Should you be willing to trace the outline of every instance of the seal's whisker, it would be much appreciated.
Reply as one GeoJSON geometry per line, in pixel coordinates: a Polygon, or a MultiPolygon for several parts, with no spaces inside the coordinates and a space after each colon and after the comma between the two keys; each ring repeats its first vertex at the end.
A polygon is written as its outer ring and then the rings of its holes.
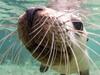
{"type": "Polygon", "coordinates": [[[2,20],[18,20],[18,17],[11,17],[9,18],[0,18],[2,20]]]}
{"type": "Polygon", "coordinates": [[[54,40],[55,36],[54,38],[54,33],[52,33],[52,41],[50,51],[49,57],[46,65],[48,65],[50,66],[48,67],[51,68],[54,62],[55,58],[54,59],[55,54],[54,56],[55,52],[54,45],[54,40]],[[49,64],[50,64],[51,65],[49,65],[49,64]]]}
{"type": "Polygon", "coordinates": [[[18,31],[14,31],[10,33],[6,36],[0,40],[0,44],[3,40],[5,40],[10,37],[12,37],[10,36],[18,31]]]}
{"type": "MultiPolygon", "coordinates": [[[[17,41],[14,46],[13,44],[13,46],[10,52],[11,54],[12,52],[11,56],[12,55],[10,59],[10,60],[14,62],[14,56],[17,54],[13,54],[13,50],[16,48],[17,44],[17,41]]],[[[14,52],[15,52],[15,51],[14,50],[14,52]]],[[[17,52],[17,51],[16,50],[16,52],[17,52]]]]}
{"type": "Polygon", "coordinates": [[[69,63],[69,58],[68,54],[67,47],[65,43],[66,40],[63,38],[65,36],[62,37],[61,35],[62,38],[61,38],[63,42],[63,51],[64,55],[62,56],[65,58],[64,61],[65,59],[65,63],[66,75],[68,72],[69,66],[67,66],[67,63],[69,63]],[[67,58],[68,59],[66,59],[66,58],[67,58]]]}
{"type": "Polygon", "coordinates": [[[56,43],[54,39],[54,52],[53,50],[54,59],[52,56],[53,60],[53,63],[51,64],[55,64],[57,60],[56,59],[58,54],[56,46],[56,43]]]}
{"type": "Polygon", "coordinates": [[[32,29],[36,27],[38,25],[43,21],[44,18],[45,20],[45,16],[44,15],[41,19],[37,19],[36,23],[37,21],[38,23],[33,26],[32,29]]]}
{"type": "MultiPolygon", "coordinates": [[[[70,74],[70,61],[70,57],[67,50],[69,49],[67,47],[66,51],[67,57],[67,62],[69,65],[65,64],[69,67],[67,68],[68,70],[68,75],[70,74]]],[[[69,45],[68,44],[68,46],[69,46],[69,45]]]]}
{"type": "MultiPolygon", "coordinates": [[[[52,51],[53,49],[51,59],[49,67],[51,68],[53,65],[56,58],[56,52],[55,45],[55,41],[53,41],[53,47],[52,51]]],[[[55,38],[54,35],[53,33],[53,38],[55,38]]]]}
{"type": "MultiPolygon", "coordinates": [[[[90,29],[88,26],[90,25],[91,26],[91,29],[97,29],[97,28],[100,29],[100,26],[99,25],[97,25],[94,23],[93,22],[89,22],[91,20],[88,18],[89,17],[83,14],[80,14],[82,16],[82,18],[84,18],[85,19],[85,25],[88,25],[87,27],[87,30],[89,28],[90,29]]],[[[100,13],[99,13],[100,14],[100,13]]],[[[95,14],[94,14],[95,15],[95,14]]],[[[90,16],[90,15],[89,16],[90,16]]],[[[84,21],[84,20],[83,20],[84,21]]],[[[84,23],[84,22],[83,23],[84,23]]]]}
{"type": "Polygon", "coordinates": [[[14,28],[15,31],[17,27],[17,23],[15,24],[0,24],[0,29],[1,27],[5,29],[14,28]]]}
{"type": "Polygon", "coordinates": [[[100,12],[96,13],[98,12],[87,15],[89,16],[100,15],[100,12]]]}
{"type": "Polygon", "coordinates": [[[68,58],[70,58],[68,54],[67,48],[65,49],[63,50],[65,50],[64,54],[65,58],[65,62],[66,60],[67,62],[66,61],[65,64],[66,74],[70,74],[70,65],[66,65],[70,63],[70,59],[68,58]],[[67,57],[67,60],[66,59],[67,57]]]}
{"type": "Polygon", "coordinates": [[[47,31],[46,31],[43,37],[37,47],[36,47],[32,53],[32,55],[33,55],[42,43],[46,36],[51,27],[50,25],[47,31]]]}
{"type": "MultiPolygon", "coordinates": [[[[98,71],[100,74],[100,70],[92,59],[93,58],[89,57],[89,55],[85,52],[84,51],[79,45],[80,44],[78,44],[74,42],[72,43],[74,43],[79,47],[82,52],[86,55],[93,65],[98,71]]],[[[78,40],[77,41],[81,44],[83,43],[78,40]]]]}
{"type": "Polygon", "coordinates": [[[48,51],[44,56],[40,58],[41,60],[45,59],[45,58],[50,52],[50,50],[48,50],[48,51]]]}
{"type": "MultiPolygon", "coordinates": [[[[55,52],[55,42],[54,44],[55,40],[55,37],[53,32],[52,35],[52,40],[51,45],[50,52],[46,65],[48,65],[50,66],[48,67],[51,68],[55,60],[56,56],[55,54],[54,56],[55,52]],[[49,65],[49,64],[50,64],[51,65],[49,65]]],[[[53,21],[51,24],[51,27],[54,23],[53,21]]],[[[46,69],[45,67],[44,71],[46,69]]]]}
{"type": "Polygon", "coordinates": [[[3,40],[0,42],[0,50],[1,48],[6,41],[7,39],[3,40]]]}
{"type": "Polygon", "coordinates": [[[64,66],[65,70],[67,70],[65,74],[67,74],[68,71],[67,62],[68,59],[66,61],[66,57],[69,58],[67,57],[68,55],[66,53],[65,48],[64,50],[64,46],[62,50],[63,52],[63,56],[64,60],[63,58],[64,62],[64,64],[65,68],[64,66]]]}
{"type": "Polygon", "coordinates": [[[99,46],[100,46],[100,43],[92,38],[91,37],[87,37],[90,38],[88,39],[92,41],[99,46]]]}
{"type": "MultiPolygon", "coordinates": [[[[61,44],[61,55],[60,53],[61,56],[60,57],[59,68],[58,70],[60,70],[62,62],[63,52],[63,48],[61,44]]],[[[57,50],[56,49],[56,51],[57,51],[57,50]]]]}
{"type": "Polygon", "coordinates": [[[30,41],[30,42],[41,32],[43,28],[40,28],[42,29],[38,29],[40,30],[34,35],[30,41]]]}
{"type": "MultiPolygon", "coordinates": [[[[14,63],[17,63],[18,64],[20,58],[20,54],[22,50],[23,49],[19,47],[19,49],[18,47],[19,51],[17,51],[15,56],[14,59],[14,63]]],[[[23,45],[21,41],[20,46],[23,45]]]]}
{"type": "MultiPolygon", "coordinates": [[[[79,41],[81,44],[87,48],[92,52],[99,57],[100,57],[100,54],[99,54],[93,49],[83,43],[79,41]]],[[[94,40],[95,42],[96,43],[100,45],[100,43],[94,40]]],[[[81,36],[85,37],[87,36],[83,35],[81,36]]],[[[90,37],[87,38],[92,39],[90,37]]],[[[93,39],[92,40],[93,42],[93,39]]]]}
{"type": "Polygon", "coordinates": [[[17,57],[19,57],[19,55],[17,55],[20,50],[18,49],[22,48],[20,46],[16,47],[18,45],[16,44],[12,50],[11,54],[12,53],[13,54],[11,58],[11,61],[14,61],[12,62],[18,64],[16,60],[17,57]],[[15,48],[15,46],[17,51],[13,51],[15,48]],[[14,52],[16,53],[13,53],[14,52]]]}
{"type": "Polygon", "coordinates": [[[26,44],[25,42],[25,46],[27,46],[37,35],[41,32],[42,28],[30,39],[26,44]]]}
{"type": "Polygon", "coordinates": [[[100,35],[95,33],[91,32],[88,31],[87,33],[94,36],[94,37],[97,36],[95,37],[100,37],[100,35]]]}
{"type": "Polygon", "coordinates": [[[98,66],[96,64],[92,59],[93,58],[89,57],[90,56],[86,54],[91,62],[97,70],[97,71],[100,75],[100,70],[98,66]]]}
{"type": "Polygon", "coordinates": [[[39,59],[39,58],[45,50],[48,44],[49,40],[48,39],[44,47],[40,53],[35,59],[34,61],[39,59]]]}
{"type": "Polygon", "coordinates": [[[54,57],[54,61],[53,59],[54,65],[57,57],[57,52],[56,43],[54,41],[54,51],[55,49],[54,57]]]}
{"type": "MultiPolygon", "coordinates": [[[[51,57],[52,57],[53,47],[54,46],[54,34],[52,33],[52,42],[51,43],[50,53],[47,61],[46,66],[48,66],[49,65],[50,67],[53,66],[50,64],[53,59],[51,57]],[[50,60],[51,60],[51,61],[50,60]],[[50,65],[49,64],[50,64],[50,65]]],[[[44,69],[45,70],[46,68],[44,69]]]]}
{"type": "Polygon", "coordinates": [[[2,55],[2,59],[0,59],[0,65],[2,63],[5,58],[6,60],[6,58],[9,54],[11,50],[16,43],[17,42],[13,42],[2,55]]]}
{"type": "Polygon", "coordinates": [[[93,49],[85,45],[83,45],[87,48],[97,56],[100,57],[100,54],[99,54],[93,49]]]}
{"type": "Polygon", "coordinates": [[[87,29],[91,29],[90,28],[93,30],[100,30],[100,25],[98,24],[97,24],[90,22],[91,23],[87,22],[86,25],[87,29]]]}
{"type": "MultiPolygon", "coordinates": [[[[86,14],[83,14],[83,13],[79,13],[80,17],[82,17],[83,21],[85,20],[86,21],[86,20],[89,20],[88,16],[89,14],[87,14],[87,17],[86,14]]],[[[83,23],[85,23],[83,22],[83,23]]]]}
{"type": "MultiPolygon", "coordinates": [[[[63,34],[62,35],[60,34],[61,39],[63,40],[63,43],[62,43],[62,51],[61,51],[60,62],[59,62],[59,69],[60,69],[60,66],[62,61],[62,57],[64,57],[65,58],[65,67],[66,67],[67,63],[66,63],[66,57],[68,58],[68,53],[67,54],[63,52],[65,52],[65,49],[66,49],[66,45],[65,45],[65,42],[64,42],[65,40],[64,40],[64,35],[63,34]],[[62,53],[64,53],[64,56],[63,55],[62,53]],[[64,46],[64,49],[63,46],[64,46]],[[64,43],[64,44],[63,44],[64,43]],[[67,55],[67,56],[66,56],[67,55]]],[[[57,25],[60,29],[62,31],[62,29],[57,21],[57,25]]],[[[54,18],[54,23],[57,18],[54,18]]],[[[68,60],[68,59],[67,60],[68,60]]]]}
{"type": "Polygon", "coordinates": [[[66,13],[65,11],[64,13],[56,17],[57,19],[65,15],[66,13]]]}
{"type": "Polygon", "coordinates": [[[74,57],[74,58],[76,65],[78,73],[80,73],[80,71],[78,61],[76,55],[74,51],[69,43],[70,42],[67,42],[69,46],[74,57]]]}
{"type": "Polygon", "coordinates": [[[48,19],[50,17],[47,17],[41,25],[37,27],[34,31],[33,31],[28,35],[31,35],[36,31],[43,26],[48,19]]]}
{"type": "MultiPolygon", "coordinates": [[[[66,35],[63,33],[61,34],[59,34],[61,38],[63,43],[63,47],[62,52],[64,53],[63,57],[65,58],[65,69],[67,70],[66,75],[68,71],[68,67],[67,64],[69,61],[68,51],[65,49],[67,49],[65,41],[67,41],[65,39],[67,38],[63,37],[66,35]],[[67,56],[67,61],[66,59],[67,56]]],[[[58,22],[57,23],[57,24],[60,30],[63,32],[63,31],[58,22]]]]}
{"type": "MultiPolygon", "coordinates": [[[[55,42],[56,42],[56,39],[54,43],[54,52],[53,52],[55,55],[54,55],[55,57],[54,57],[54,60],[53,60],[55,65],[55,60],[57,57],[56,55],[57,55],[57,50],[58,48],[56,48],[56,43],[55,42]],[[55,53],[54,52],[55,52],[55,53]]],[[[62,52],[63,52],[63,50],[61,51],[60,61],[59,61],[59,64],[60,64],[59,66],[59,69],[58,70],[60,69],[60,66],[62,61],[62,52]]],[[[53,23],[55,22],[56,18],[54,18],[54,21],[52,22],[53,23]]],[[[63,48],[63,47],[62,47],[63,48]]]]}

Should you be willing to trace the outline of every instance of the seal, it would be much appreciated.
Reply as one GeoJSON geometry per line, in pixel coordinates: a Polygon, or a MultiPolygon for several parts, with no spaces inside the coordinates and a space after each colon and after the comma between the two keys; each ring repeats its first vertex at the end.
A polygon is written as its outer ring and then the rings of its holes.
{"type": "Polygon", "coordinates": [[[85,46],[87,42],[87,34],[81,19],[77,14],[71,13],[68,12],[64,10],[65,11],[60,11],[53,9],[49,7],[34,7],[27,9],[26,12],[19,17],[18,31],[19,37],[22,41],[25,46],[30,52],[35,59],[41,62],[40,71],[41,72],[45,72],[50,68],[51,68],[58,72],[62,75],[70,74],[75,73],[80,73],[80,75],[89,75],[89,65],[88,67],[89,61],[87,55],[88,54],[85,46]]]}

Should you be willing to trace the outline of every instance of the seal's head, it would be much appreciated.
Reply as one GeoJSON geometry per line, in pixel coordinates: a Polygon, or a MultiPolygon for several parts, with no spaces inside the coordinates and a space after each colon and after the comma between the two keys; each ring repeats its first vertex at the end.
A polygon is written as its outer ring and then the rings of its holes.
{"type": "Polygon", "coordinates": [[[74,56],[73,52],[77,54],[78,53],[80,49],[79,47],[82,47],[80,48],[85,49],[85,47],[80,43],[86,44],[87,39],[87,35],[82,22],[78,15],[78,17],[77,18],[77,14],[71,13],[66,12],[68,11],[58,11],[48,8],[45,7],[41,8],[31,8],[26,11],[21,17],[20,15],[18,29],[19,35],[27,49],[32,53],[33,57],[37,58],[38,56],[38,60],[44,64],[45,65],[50,66],[51,61],[52,65],[65,64],[65,60],[67,63],[67,60],[71,61],[71,58],[72,60],[74,56]],[[53,58],[55,57],[55,59],[53,59],[53,61],[52,63],[52,57],[53,58]],[[65,53],[65,57],[64,55],[65,53]],[[49,62],[48,60],[49,58],[49,62]]]}

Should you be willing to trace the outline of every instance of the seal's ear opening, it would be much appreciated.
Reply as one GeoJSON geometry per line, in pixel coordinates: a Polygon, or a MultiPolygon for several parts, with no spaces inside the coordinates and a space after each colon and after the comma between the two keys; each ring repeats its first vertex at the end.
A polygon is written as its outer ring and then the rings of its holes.
{"type": "Polygon", "coordinates": [[[78,30],[83,30],[83,23],[81,22],[72,22],[74,26],[75,29],[78,30]]]}
{"type": "Polygon", "coordinates": [[[31,27],[33,22],[33,18],[34,18],[38,11],[42,11],[44,9],[42,8],[30,8],[26,10],[27,22],[29,27],[30,26],[31,27]]]}

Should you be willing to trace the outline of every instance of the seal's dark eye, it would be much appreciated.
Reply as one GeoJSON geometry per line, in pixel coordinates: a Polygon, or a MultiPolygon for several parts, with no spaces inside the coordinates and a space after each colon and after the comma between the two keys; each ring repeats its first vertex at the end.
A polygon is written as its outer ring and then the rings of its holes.
{"type": "Polygon", "coordinates": [[[75,29],[78,30],[83,30],[83,26],[82,22],[72,22],[74,26],[75,29]]]}

